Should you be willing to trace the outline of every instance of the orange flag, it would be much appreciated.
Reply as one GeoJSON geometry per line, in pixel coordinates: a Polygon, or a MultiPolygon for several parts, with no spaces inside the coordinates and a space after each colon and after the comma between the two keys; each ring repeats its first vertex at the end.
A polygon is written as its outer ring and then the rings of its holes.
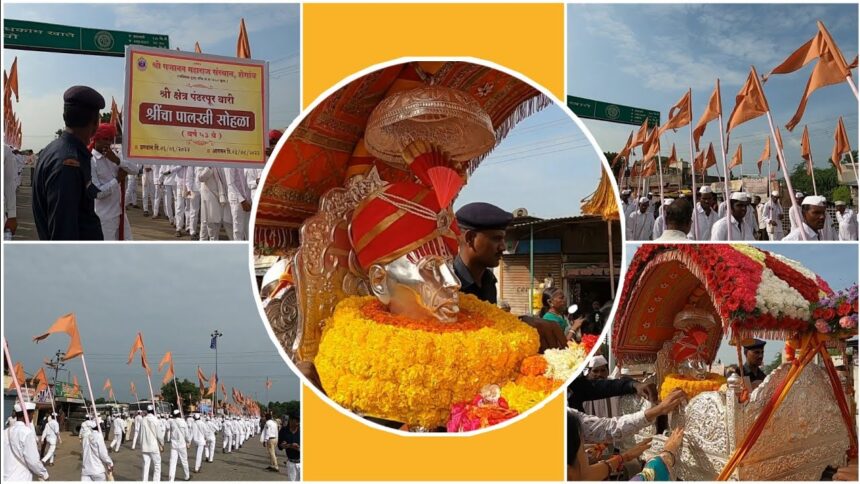
{"type": "Polygon", "coordinates": [[[114,400],[115,400],[113,389],[111,388],[109,391],[109,399],[114,400]]]}
{"type": "Polygon", "coordinates": [[[202,53],[201,46],[200,48],[199,42],[195,42],[195,53],[202,53]]]}
{"type": "Polygon", "coordinates": [[[209,381],[210,383],[209,387],[206,393],[207,397],[209,395],[214,395],[214,394],[217,390],[217,385],[215,377],[215,376],[214,372],[213,374],[209,381]]]}
{"type": "MultiPolygon", "coordinates": [[[[16,377],[20,386],[23,387],[26,385],[26,378],[23,365],[20,361],[15,363],[13,370],[16,377]]],[[[10,383],[8,388],[14,388],[14,382],[10,378],[10,383]]]]}
{"type": "Polygon", "coordinates": [[[769,107],[757,75],[755,68],[751,66],[751,70],[745,83],[736,97],[736,104],[729,118],[726,130],[728,133],[736,126],[765,114],[769,109],[769,107]]]}
{"type": "Polygon", "coordinates": [[[223,382],[222,382],[220,386],[221,390],[221,392],[224,398],[227,398],[227,393],[224,385],[223,382]]]}
{"type": "Polygon", "coordinates": [[[809,140],[808,128],[805,124],[801,140],[801,157],[807,161],[807,174],[812,176],[813,170],[809,140]]]}
{"type": "Polygon", "coordinates": [[[240,30],[238,39],[237,44],[237,58],[251,58],[251,52],[249,40],[244,20],[243,17],[240,22],[240,30]]]}
{"type": "Polygon", "coordinates": [[[709,146],[706,157],[706,165],[703,170],[706,170],[711,167],[716,165],[717,162],[713,145],[713,143],[709,143],[709,146]]]}
{"type": "Polygon", "coordinates": [[[673,142],[671,153],[669,158],[667,161],[667,166],[670,168],[676,168],[681,169],[681,164],[677,157],[675,144],[673,142]]]}
{"type": "Polygon", "coordinates": [[[143,367],[146,371],[149,376],[151,371],[146,360],[146,354],[144,345],[142,337],[142,333],[138,332],[134,343],[130,351],[127,364],[131,364],[132,360],[139,349],[141,356],[141,362],[143,367]]]}
{"type": "Polygon", "coordinates": [[[116,103],[114,98],[112,96],[111,105],[111,111],[110,124],[118,128],[121,128],[121,118],[118,107],[116,103]]]}
{"type": "Polygon", "coordinates": [[[742,158],[742,144],[739,144],[737,149],[728,167],[729,171],[730,170],[737,166],[741,165],[743,161],[742,158]]]}
{"type": "Polygon", "coordinates": [[[67,361],[83,354],[82,347],[74,313],[70,313],[57,319],[55,323],[48,329],[46,333],[34,337],[33,340],[37,342],[41,341],[48,337],[50,334],[63,332],[69,335],[71,339],[68,347],[63,357],[63,361],[67,361]]]}
{"type": "Polygon", "coordinates": [[[73,375],[73,390],[76,394],[80,392],[80,388],[77,376],[75,375],[73,375]]]}
{"type": "Polygon", "coordinates": [[[130,383],[130,390],[132,394],[137,395],[136,387],[133,381],[131,382],[130,383]]]}
{"type": "Polygon", "coordinates": [[[103,391],[107,390],[108,389],[113,387],[109,378],[107,378],[104,385],[103,386],[103,391]]]}
{"type": "Polygon", "coordinates": [[[850,145],[842,117],[840,115],[834,135],[834,147],[831,156],[831,160],[839,173],[843,172],[842,171],[841,159],[843,154],[850,151],[850,145]]]}
{"type": "Polygon", "coordinates": [[[167,384],[174,376],[174,369],[172,361],[168,364],[168,369],[164,376],[162,380],[162,384],[167,384]]]}
{"type": "Polygon", "coordinates": [[[669,129],[675,130],[691,123],[691,118],[692,114],[691,109],[691,90],[688,90],[682,97],[669,111],[668,116],[668,120],[663,126],[659,128],[659,133],[661,134],[669,129]]]}
{"type": "Polygon", "coordinates": [[[200,367],[198,365],[197,374],[198,379],[200,382],[202,387],[204,382],[208,382],[207,378],[200,367]]]}
{"type": "Polygon", "coordinates": [[[717,79],[715,88],[710,98],[706,108],[693,131],[694,144],[696,150],[699,150],[699,142],[705,131],[707,124],[711,121],[718,118],[722,113],[720,86],[719,79],[717,79]]]}
{"type": "Polygon", "coordinates": [[[622,149],[613,159],[610,166],[615,166],[618,161],[623,158],[627,158],[629,154],[633,140],[633,132],[632,130],[625,145],[622,149]]]}
{"type": "Polygon", "coordinates": [[[772,70],[769,75],[794,72],[813,60],[818,59],[805,88],[800,104],[795,114],[785,126],[789,131],[793,130],[802,118],[808,99],[812,92],[819,88],[843,82],[850,76],[850,69],[838,47],[833,40],[823,23],[818,21],[818,33],[810,40],[793,53],[781,64],[772,70]]]}
{"type": "Polygon", "coordinates": [[[767,137],[765,146],[761,155],[757,163],[759,174],[761,176],[762,165],[763,161],[769,160],[771,156],[770,151],[770,139],[771,138],[767,137]]]}
{"type": "Polygon", "coordinates": [[[648,138],[648,119],[646,118],[640,128],[637,132],[629,149],[631,149],[644,144],[648,138]]]}
{"type": "Polygon", "coordinates": [[[645,144],[643,144],[644,158],[647,161],[654,157],[659,155],[660,149],[660,129],[653,129],[650,134],[649,138],[645,144]]]}
{"type": "Polygon", "coordinates": [[[158,371],[161,372],[164,365],[169,363],[172,364],[172,355],[170,351],[167,351],[164,356],[160,362],[158,367],[158,371]]]}
{"type": "Polygon", "coordinates": [[[43,390],[48,389],[48,380],[45,373],[43,368],[40,368],[36,375],[35,375],[33,379],[38,381],[36,389],[36,392],[39,393],[43,390]]]}
{"type": "Polygon", "coordinates": [[[19,97],[18,69],[17,64],[17,55],[13,61],[13,62],[8,75],[7,88],[8,93],[15,93],[16,102],[20,102],[19,97]]]}

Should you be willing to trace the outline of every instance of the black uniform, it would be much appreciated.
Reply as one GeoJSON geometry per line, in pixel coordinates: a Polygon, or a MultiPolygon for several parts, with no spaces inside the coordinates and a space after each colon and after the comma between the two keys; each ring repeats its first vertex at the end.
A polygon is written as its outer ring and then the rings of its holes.
{"type": "Polygon", "coordinates": [[[461,283],[461,292],[474,295],[480,300],[494,304],[497,304],[497,291],[496,286],[497,280],[494,274],[489,269],[485,269],[482,275],[480,286],[474,281],[471,274],[459,255],[454,259],[454,271],[461,283]]]}
{"type": "Polygon", "coordinates": [[[104,240],[100,220],[94,210],[94,200],[99,190],[91,183],[91,152],[84,143],[70,133],[64,132],[58,139],[52,142],[40,153],[35,169],[33,184],[33,214],[39,238],[43,240],[104,240]]]}
{"type": "MultiPolygon", "coordinates": [[[[464,230],[505,230],[514,218],[512,214],[494,205],[482,202],[473,202],[463,206],[455,214],[459,227],[464,230]]],[[[461,283],[461,292],[474,295],[483,301],[495,304],[497,303],[496,277],[489,268],[483,271],[480,282],[474,280],[466,265],[458,255],[454,261],[454,270],[461,283]]]]}
{"type": "Polygon", "coordinates": [[[745,377],[749,377],[751,383],[757,381],[761,381],[766,378],[766,374],[758,367],[754,369],[747,363],[743,363],[743,373],[745,377]]]}

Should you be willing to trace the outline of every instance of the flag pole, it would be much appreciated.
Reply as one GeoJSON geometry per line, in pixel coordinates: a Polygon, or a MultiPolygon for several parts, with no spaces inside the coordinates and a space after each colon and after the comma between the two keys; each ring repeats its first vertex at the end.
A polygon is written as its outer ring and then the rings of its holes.
{"type": "Polygon", "coordinates": [[[52,409],[52,413],[56,413],[55,402],[52,389],[51,390],[51,386],[48,386],[48,394],[50,398],[51,402],[52,409]]]}
{"type": "Polygon", "coordinates": [[[85,354],[81,351],[81,359],[86,381],[87,381],[88,391],[90,395],[92,403],[93,409],[93,415],[99,432],[101,433],[101,426],[99,420],[97,411],[95,405],[95,401],[89,376],[87,366],[85,360],[85,354]]]}
{"type": "Polygon", "coordinates": [[[853,80],[852,75],[850,75],[850,71],[849,70],[849,74],[846,78],[847,81],[853,93],[858,100],[860,100],[860,95],[858,95],[858,89],[853,80]]]}
{"type": "Polygon", "coordinates": [[[693,115],[691,87],[690,89],[690,120],[689,129],[690,151],[691,168],[692,190],[691,197],[692,195],[693,209],[693,239],[697,241],[699,236],[698,225],[698,218],[696,215],[696,197],[697,193],[695,177],[695,157],[694,150],[693,127],[692,119],[695,119],[693,115]]]}
{"type": "Polygon", "coordinates": [[[7,367],[11,370],[10,372],[19,402],[19,404],[23,412],[25,425],[29,426],[30,424],[29,415],[26,409],[25,403],[18,379],[10,355],[7,338],[3,337],[3,348],[7,363],[7,367]]]}
{"type": "Polygon", "coordinates": [[[176,380],[175,372],[174,371],[173,380],[174,386],[176,394],[178,409],[179,409],[181,418],[184,419],[184,414],[182,410],[181,398],[180,397],[176,380]]]}
{"type": "Polygon", "coordinates": [[[155,401],[153,388],[151,383],[151,379],[149,370],[147,368],[146,374],[149,387],[151,395],[151,401],[153,408],[153,412],[157,411],[156,410],[156,405],[155,401]]]}
{"type": "MultiPolygon", "coordinates": [[[[849,143],[848,150],[848,154],[852,164],[852,169],[854,173],[855,178],[855,182],[858,182],[858,172],[857,170],[856,161],[851,150],[850,144],[849,143]]],[[[860,203],[858,203],[858,207],[860,207],[860,203]]]]}
{"type": "MultiPolygon", "coordinates": [[[[802,213],[795,196],[794,195],[794,191],[786,165],[783,152],[777,138],[771,113],[769,108],[766,113],[772,137],[776,148],[777,156],[777,160],[784,173],[787,186],[792,205],[795,209],[799,217],[802,213]]],[[[802,240],[807,241],[807,235],[803,227],[803,223],[802,216],[798,225],[800,229],[802,240]]]]}
{"type": "Polygon", "coordinates": [[[720,109],[718,116],[722,162],[726,175],[724,178],[724,196],[727,204],[726,215],[727,237],[728,242],[732,240],[729,203],[730,201],[730,193],[728,175],[729,171],[726,159],[727,155],[727,148],[725,140],[725,134],[723,125],[720,83],[719,77],[717,80],[717,91],[720,98],[720,109]]]}
{"type": "Polygon", "coordinates": [[[814,171],[814,163],[811,151],[810,149],[809,158],[810,156],[809,162],[810,172],[812,180],[814,192],[814,195],[817,196],[817,188],[814,171]]]}

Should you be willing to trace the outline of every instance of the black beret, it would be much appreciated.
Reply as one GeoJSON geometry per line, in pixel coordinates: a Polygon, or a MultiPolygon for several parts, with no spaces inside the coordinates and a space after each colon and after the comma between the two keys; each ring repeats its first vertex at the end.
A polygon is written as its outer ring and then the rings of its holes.
{"type": "Polygon", "coordinates": [[[68,106],[75,106],[87,108],[94,110],[100,110],[105,108],[105,100],[98,92],[91,88],[86,86],[73,86],[66,90],[63,96],[64,104],[68,106]]]}
{"type": "MultiPolygon", "coordinates": [[[[751,350],[760,349],[764,347],[766,343],[765,341],[758,339],[753,338],[751,343],[743,345],[744,349],[748,351],[751,350]]],[[[747,342],[746,340],[745,343],[747,342]]]]}
{"type": "Polygon", "coordinates": [[[475,202],[464,205],[456,213],[456,217],[458,224],[462,229],[469,230],[502,230],[506,229],[513,219],[513,214],[491,204],[482,202],[475,202]]]}

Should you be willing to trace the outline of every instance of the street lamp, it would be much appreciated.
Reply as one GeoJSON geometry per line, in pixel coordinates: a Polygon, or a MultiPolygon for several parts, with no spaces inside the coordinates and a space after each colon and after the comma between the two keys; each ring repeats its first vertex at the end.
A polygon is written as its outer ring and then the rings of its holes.
{"type": "Polygon", "coordinates": [[[217,340],[224,335],[217,329],[210,334],[211,340],[210,345],[210,349],[215,349],[215,380],[214,403],[213,414],[217,414],[215,409],[218,407],[218,348],[217,340]]]}

